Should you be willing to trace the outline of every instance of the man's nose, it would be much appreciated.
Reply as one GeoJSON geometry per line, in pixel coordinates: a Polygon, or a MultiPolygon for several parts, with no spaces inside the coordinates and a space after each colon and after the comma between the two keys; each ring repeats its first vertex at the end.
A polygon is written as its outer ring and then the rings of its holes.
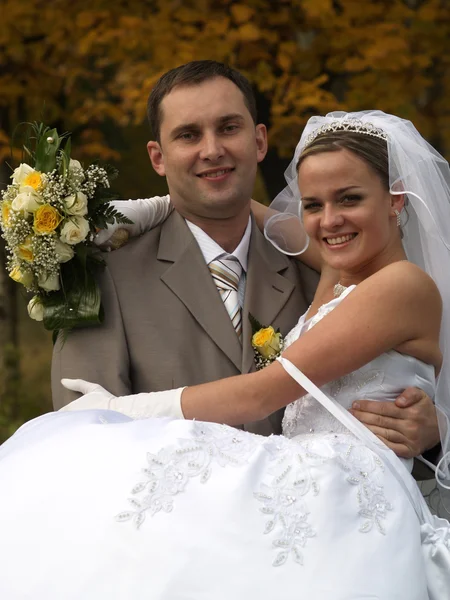
{"type": "Polygon", "coordinates": [[[200,152],[200,158],[203,160],[208,160],[215,161],[222,157],[224,153],[223,145],[221,141],[220,137],[213,133],[208,133],[203,136],[201,149],[200,152]]]}

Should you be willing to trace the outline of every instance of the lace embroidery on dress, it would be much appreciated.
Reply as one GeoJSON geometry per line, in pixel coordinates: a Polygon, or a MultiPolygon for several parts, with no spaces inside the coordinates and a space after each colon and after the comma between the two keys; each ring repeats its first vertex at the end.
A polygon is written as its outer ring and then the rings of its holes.
{"type": "Polygon", "coordinates": [[[260,511],[269,518],[262,533],[274,535],[272,543],[277,552],[272,565],[277,566],[283,565],[290,555],[298,564],[303,564],[303,551],[309,539],[317,534],[309,522],[310,511],[306,499],[308,495],[318,496],[320,489],[312,470],[328,462],[331,468],[337,467],[348,483],[357,488],[356,496],[359,514],[363,521],[359,531],[368,533],[375,525],[380,532],[384,533],[382,522],[391,506],[385,499],[381,479],[383,468],[381,461],[366,447],[344,435],[324,435],[301,440],[290,440],[282,436],[272,436],[268,439],[222,425],[193,422],[192,427],[192,439],[179,438],[175,444],[162,448],[157,454],[147,453],[148,466],[143,471],[145,478],[133,487],[130,500],[131,508],[120,513],[115,517],[118,522],[132,521],[138,529],[143,523],[148,512],[152,517],[161,511],[168,512],[173,510],[175,496],[185,491],[189,481],[196,476],[205,484],[210,478],[214,463],[220,466],[244,466],[257,448],[262,448],[268,459],[268,465],[254,497],[262,504],[260,511]]]}
{"type": "Polygon", "coordinates": [[[142,470],[146,478],[135,485],[131,491],[133,497],[128,499],[133,508],[117,514],[115,519],[120,522],[132,520],[138,529],[143,523],[147,512],[152,516],[161,511],[169,512],[173,510],[175,496],[184,491],[190,479],[198,476],[204,484],[211,476],[213,460],[221,466],[239,466],[245,463],[264,438],[246,432],[215,424],[199,423],[193,422],[193,439],[179,439],[177,444],[162,448],[157,454],[147,453],[147,467],[142,470]]]}
{"type": "Polygon", "coordinates": [[[275,548],[279,550],[273,562],[273,566],[282,566],[286,561],[290,554],[298,564],[303,564],[303,555],[302,550],[306,545],[308,538],[314,537],[316,533],[308,522],[309,511],[303,498],[312,488],[314,495],[318,495],[318,487],[305,463],[302,448],[299,447],[298,452],[293,452],[293,447],[286,438],[272,436],[264,446],[270,457],[271,463],[267,472],[271,477],[270,483],[262,483],[259,490],[253,494],[264,506],[259,510],[269,517],[264,529],[264,535],[273,532],[276,536],[272,543],[275,548]]]}
{"type": "MultiPolygon", "coordinates": [[[[282,423],[283,433],[286,437],[292,438],[297,435],[324,431],[348,433],[346,428],[337,420],[308,393],[300,399],[287,406],[285,412],[282,423]]],[[[322,387],[325,393],[330,396],[345,408],[350,408],[352,401],[357,397],[370,397],[372,390],[383,390],[384,373],[379,370],[364,368],[344,376],[322,387]]]]}
{"type": "Polygon", "coordinates": [[[264,444],[264,449],[269,453],[271,463],[267,473],[271,476],[270,482],[261,484],[260,490],[253,494],[263,505],[261,512],[269,517],[264,530],[265,535],[272,532],[276,535],[272,545],[279,550],[272,564],[278,566],[284,564],[290,555],[298,564],[303,564],[303,556],[302,549],[306,546],[308,539],[315,536],[316,532],[308,521],[309,511],[304,498],[309,494],[318,495],[320,491],[319,485],[313,474],[313,469],[326,463],[331,463],[331,467],[337,466],[343,473],[347,482],[356,488],[356,499],[358,506],[358,515],[363,519],[358,531],[365,533],[371,531],[375,525],[380,533],[385,534],[383,522],[392,506],[385,498],[382,482],[384,467],[380,459],[370,450],[358,441],[349,440],[349,435],[330,434],[304,440],[289,440],[283,437],[273,436],[264,444]]]}

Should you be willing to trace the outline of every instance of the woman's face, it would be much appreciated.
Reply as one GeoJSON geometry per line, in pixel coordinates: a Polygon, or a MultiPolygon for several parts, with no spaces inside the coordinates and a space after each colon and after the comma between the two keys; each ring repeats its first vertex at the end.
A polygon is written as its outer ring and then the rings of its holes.
{"type": "Polygon", "coordinates": [[[401,210],[402,199],[389,194],[377,173],[362,159],[350,151],[344,149],[337,151],[320,153],[306,157],[299,167],[299,187],[302,198],[302,206],[304,226],[313,243],[317,245],[324,261],[335,269],[351,273],[358,273],[368,268],[377,270],[383,266],[383,257],[389,257],[398,246],[399,240],[394,209],[401,210]]]}

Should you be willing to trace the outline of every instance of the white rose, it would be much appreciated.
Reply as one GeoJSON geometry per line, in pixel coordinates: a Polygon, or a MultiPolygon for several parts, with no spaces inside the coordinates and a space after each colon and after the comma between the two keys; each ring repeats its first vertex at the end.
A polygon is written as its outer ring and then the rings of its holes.
{"type": "Polygon", "coordinates": [[[38,283],[39,287],[46,291],[56,291],[60,289],[60,283],[58,274],[51,274],[49,275],[44,273],[38,277],[38,283]]]}
{"type": "Polygon", "coordinates": [[[39,208],[41,200],[40,196],[32,191],[25,191],[20,193],[16,196],[12,202],[11,206],[13,210],[18,211],[31,212],[35,212],[39,208]]]}
{"type": "Polygon", "coordinates": [[[33,319],[37,321],[42,321],[44,317],[44,307],[40,300],[39,296],[34,296],[29,302],[27,308],[29,316],[33,319]]]}
{"type": "Polygon", "coordinates": [[[63,243],[66,243],[72,245],[78,244],[86,238],[89,232],[89,224],[87,220],[82,217],[75,216],[70,219],[67,219],[61,230],[60,239],[63,243]]]}
{"type": "Polygon", "coordinates": [[[69,164],[69,171],[79,170],[83,170],[82,169],[81,163],[78,160],[72,159],[70,159],[69,164]]]}
{"type": "Polygon", "coordinates": [[[21,185],[27,176],[35,171],[32,167],[25,163],[21,163],[14,171],[11,177],[13,180],[13,184],[21,185]]]}
{"type": "Polygon", "coordinates": [[[67,262],[73,258],[74,252],[72,248],[68,245],[64,243],[59,240],[56,240],[55,245],[55,253],[59,263],[63,263],[67,262]]]}
{"type": "Polygon", "coordinates": [[[69,196],[65,197],[63,201],[66,208],[67,212],[71,215],[83,216],[87,214],[88,210],[87,206],[88,202],[87,196],[82,192],[78,192],[69,196]]]}

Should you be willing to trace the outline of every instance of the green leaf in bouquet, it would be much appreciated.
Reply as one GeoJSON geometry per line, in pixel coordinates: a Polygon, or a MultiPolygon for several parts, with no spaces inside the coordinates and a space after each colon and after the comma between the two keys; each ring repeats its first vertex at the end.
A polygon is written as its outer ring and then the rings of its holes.
{"type": "Polygon", "coordinates": [[[43,300],[44,310],[44,327],[49,330],[67,331],[74,328],[86,326],[100,325],[103,321],[104,317],[99,286],[95,278],[95,272],[104,266],[103,260],[96,255],[97,251],[87,246],[78,245],[75,259],[61,266],[61,290],[49,293],[43,300]]]}
{"type": "Polygon", "coordinates": [[[68,136],[64,149],[61,150],[60,155],[61,156],[60,173],[65,177],[69,170],[70,161],[71,155],[71,138],[68,136]]]}
{"type": "Polygon", "coordinates": [[[99,268],[103,268],[106,264],[98,248],[87,244],[79,244],[75,246],[75,258],[78,263],[81,270],[76,267],[76,273],[70,275],[71,278],[76,277],[78,284],[82,282],[83,278],[85,278],[88,271],[94,274],[99,268]]]}
{"type": "Polygon", "coordinates": [[[52,171],[56,168],[56,157],[61,141],[61,139],[56,129],[52,129],[44,128],[38,138],[35,153],[35,170],[45,173],[48,173],[52,171]]]}
{"type": "Polygon", "coordinates": [[[78,327],[99,325],[103,322],[104,314],[101,302],[101,296],[99,287],[92,275],[88,274],[85,281],[85,285],[80,289],[73,288],[65,293],[59,292],[49,294],[44,301],[44,327],[48,330],[70,330],[78,327]]]}
{"type": "Polygon", "coordinates": [[[118,177],[119,173],[118,169],[115,167],[109,164],[104,164],[103,167],[107,174],[109,181],[113,181],[114,180],[118,177]]]}

